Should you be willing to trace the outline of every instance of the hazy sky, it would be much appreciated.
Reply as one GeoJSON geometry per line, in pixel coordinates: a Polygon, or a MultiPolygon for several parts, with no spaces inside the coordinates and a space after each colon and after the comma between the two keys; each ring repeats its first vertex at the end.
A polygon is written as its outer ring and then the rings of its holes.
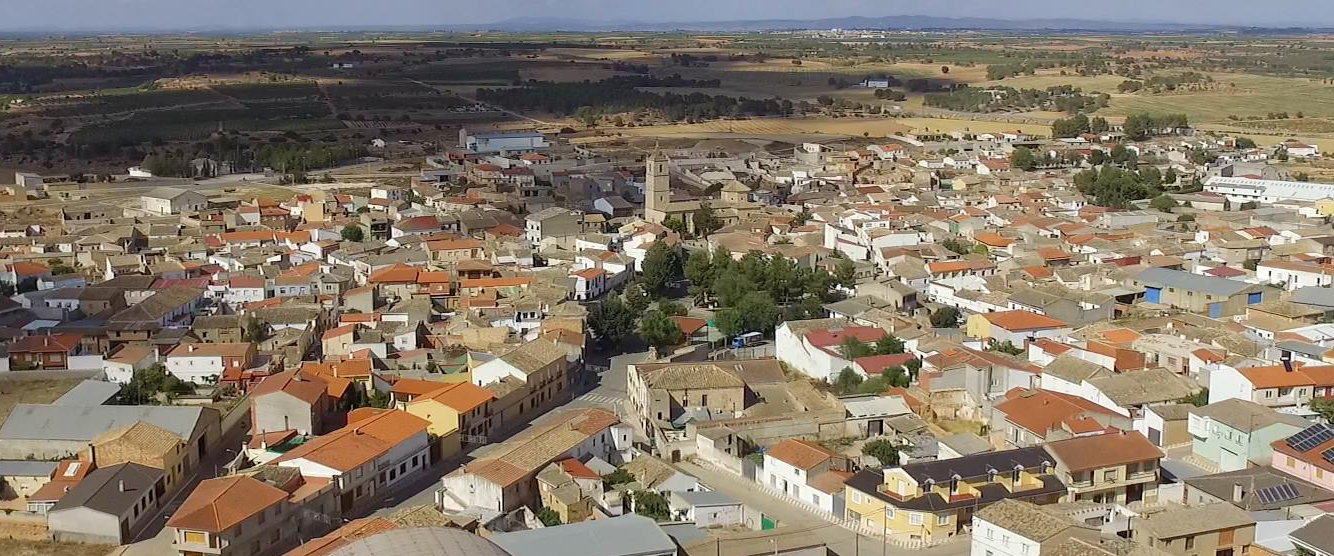
{"type": "Polygon", "coordinates": [[[1291,0],[1275,3],[1246,0],[1120,0],[1113,2],[1091,2],[1080,0],[533,0],[0,0],[0,29],[57,32],[64,30],[105,29],[195,29],[228,27],[297,28],[332,26],[438,25],[488,23],[519,17],[545,17],[605,20],[688,21],[785,18],[804,19],[857,15],[872,16],[905,15],[970,16],[1010,19],[1055,18],[1260,25],[1334,25],[1334,3],[1329,0],[1291,0]]]}

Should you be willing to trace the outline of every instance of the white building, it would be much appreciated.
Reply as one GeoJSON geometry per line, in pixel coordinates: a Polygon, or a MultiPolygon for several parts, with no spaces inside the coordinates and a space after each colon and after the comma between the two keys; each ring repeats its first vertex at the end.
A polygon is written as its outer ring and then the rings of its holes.
{"type": "Polygon", "coordinates": [[[466,128],[460,130],[460,137],[459,144],[464,148],[480,154],[501,153],[517,153],[530,152],[547,148],[549,145],[542,134],[536,131],[507,131],[485,132],[469,132],[466,128]]]}
{"type": "Polygon", "coordinates": [[[1334,271],[1316,264],[1281,260],[1267,260],[1256,264],[1256,276],[1261,282],[1281,287],[1288,291],[1304,287],[1328,287],[1334,284],[1334,271]]]}
{"type": "Polygon", "coordinates": [[[1255,179],[1239,177],[1231,177],[1213,176],[1204,183],[1204,191],[1220,194],[1235,203],[1255,202],[1263,204],[1269,204],[1286,201],[1305,201],[1310,202],[1334,196],[1334,184],[1288,181],[1255,179]]]}
{"type": "Polygon", "coordinates": [[[166,215],[187,213],[199,211],[208,207],[207,198],[202,194],[192,191],[166,187],[160,187],[149,191],[141,196],[140,208],[146,212],[159,215],[166,215]]]}
{"type": "Polygon", "coordinates": [[[1099,535],[1098,529],[1080,523],[1071,518],[1028,502],[1012,500],[1003,500],[979,510],[973,518],[970,556],[1039,556],[1072,538],[1089,541],[1096,546],[1099,535]]]}

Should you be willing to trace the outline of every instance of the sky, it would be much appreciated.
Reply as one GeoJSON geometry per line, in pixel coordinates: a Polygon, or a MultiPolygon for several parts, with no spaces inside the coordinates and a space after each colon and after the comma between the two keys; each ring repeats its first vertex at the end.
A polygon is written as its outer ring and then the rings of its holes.
{"type": "Polygon", "coordinates": [[[481,24],[522,17],[555,18],[606,21],[648,21],[665,22],[758,19],[809,19],[850,16],[924,15],[954,17],[984,17],[1006,19],[1071,18],[1099,20],[1244,25],[1285,25],[1334,26],[1334,8],[1329,0],[1291,0],[1277,4],[1247,0],[1119,0],[1111,3],[1073,0],[674,0],[670,2],[631,0],[0,0],[0,29],[48,32],[87,30],[190,30],[227,28],[274,29],[481,24]]]}

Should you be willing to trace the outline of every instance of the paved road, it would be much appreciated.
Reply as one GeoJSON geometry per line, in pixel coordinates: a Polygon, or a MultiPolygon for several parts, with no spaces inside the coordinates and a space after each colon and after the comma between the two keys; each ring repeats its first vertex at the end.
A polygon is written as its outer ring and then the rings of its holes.
{"type": "Polygon", "coordinates": [[[820,516],[771,496],[730,474],[716,471],[686,462],[675,464],[682,471],[696,477],[710,487],[763,512],[766,516],[776,520],[779,526],[773,533],[779,536],[790,530],[795,534],[812,534],[827,544],[830,549],[842,556],[863,556],[920,554],[924,556],[964,556],[970,553],[970,543],[966,537],[958,538],[946,544],[926,549],[906,549],[884,543],[873,537],[864,537],[826,520],[820,516]]]}

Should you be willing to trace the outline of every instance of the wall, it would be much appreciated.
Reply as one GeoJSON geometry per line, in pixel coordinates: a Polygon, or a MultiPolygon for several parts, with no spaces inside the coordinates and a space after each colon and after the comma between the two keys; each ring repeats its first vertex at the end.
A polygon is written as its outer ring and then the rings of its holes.
{"type": "Polygon", "coordinates": [[[50,512],[47,516],[51,539],[59,541],[117,545],[121,543],[120,522],[117,516],[107,514],[84,507],[78,507],[64,510],[50,512]]]}

